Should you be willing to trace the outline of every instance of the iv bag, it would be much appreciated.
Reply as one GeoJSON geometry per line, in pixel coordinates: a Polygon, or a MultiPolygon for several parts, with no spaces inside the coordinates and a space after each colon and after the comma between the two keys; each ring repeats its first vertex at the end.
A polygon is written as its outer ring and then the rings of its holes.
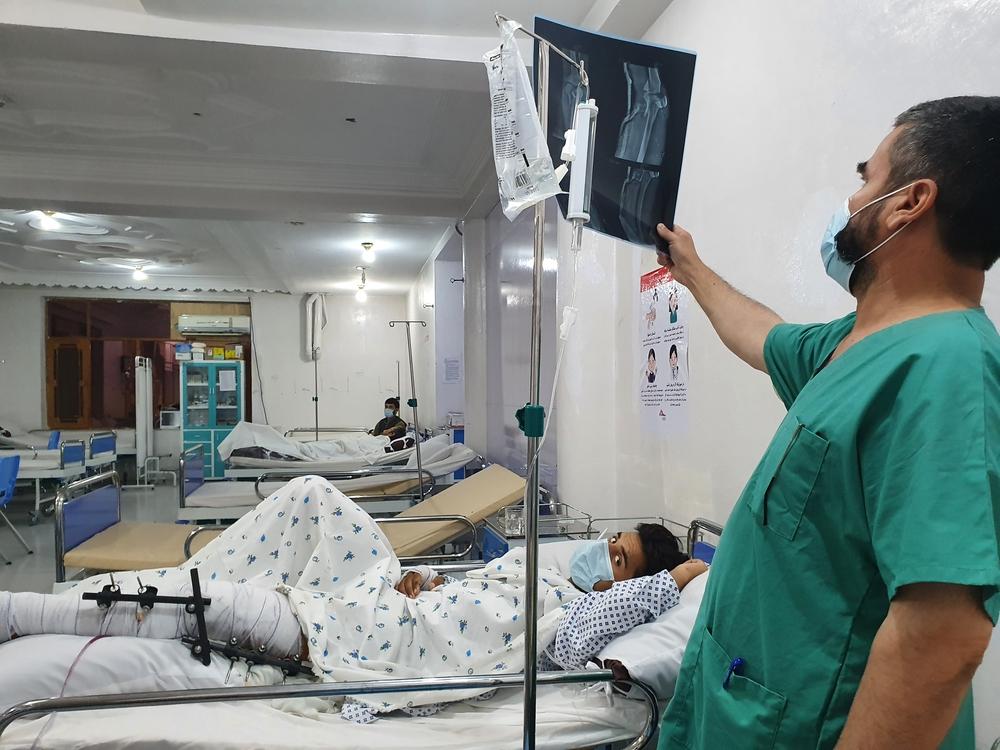
{"type": "Polygon", "coordinates": [[[501,45],[484,55],[483,60],[487,68],[492,104],[492,140],[502,209],[509,220],[513,221],[523,209],[561,192],[538,116],[533,93],[527,71],[514,36],[520,25],[510,20],[501,23],[501,45]]]}

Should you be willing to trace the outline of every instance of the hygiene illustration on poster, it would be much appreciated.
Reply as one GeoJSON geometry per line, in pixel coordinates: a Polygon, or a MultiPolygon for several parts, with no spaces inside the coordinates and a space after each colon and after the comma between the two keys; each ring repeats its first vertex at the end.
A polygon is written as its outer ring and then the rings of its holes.
{"type": "Polygon", "coordinates": [[[639,349],[641,353],[639,384],[640,422],[644,431],[664,435],[675,435],[686,432],[688,416],[688,350],[687,291],[674,280],[669,270],[662,268],[640,276],[639,349]]]}

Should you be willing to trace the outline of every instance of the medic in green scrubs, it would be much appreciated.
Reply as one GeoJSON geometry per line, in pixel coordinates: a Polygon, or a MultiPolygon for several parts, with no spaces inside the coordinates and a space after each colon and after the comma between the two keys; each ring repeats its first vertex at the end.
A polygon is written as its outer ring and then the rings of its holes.
{"type": "MultiPolygon", "coordinates": [[[[785,325],[775,313],[734,290],[700,260],[690,235],[682,229],[657,228],[670,250],[658,258],[695,296],[726,346],[752,366],[767,373],[788,412],[728,519],[701,610],[661,732],[660,748],[720,749],[737,748],[963,748],[975,747],[971,682],[1000,614],[1000,337],[981,306],[985,274],[1000,254],[1000,97],[958,97],[919,104],[898,117],[894,128],[869,159],[858,166],[863,185],[834,216],[820,250],[827,273],[857,297],[857,312],[825,325],[785,325]]],[[[981,710],[998,707],[998,696],[979,696],[981,710]]]]}

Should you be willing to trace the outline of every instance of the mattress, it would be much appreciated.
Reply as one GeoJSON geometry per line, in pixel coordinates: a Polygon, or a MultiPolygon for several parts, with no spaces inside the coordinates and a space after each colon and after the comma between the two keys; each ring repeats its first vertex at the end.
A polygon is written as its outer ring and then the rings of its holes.
{"type": "MultiPolygon", "coordinates": [[[[213,750],[242,750],[249,747],[301,749],[332,748],[438,750],[521,748],[523,701],[521,690],[509,689],[484,702],[454,704],[435,716],[418,718],[392,714],[364,727],[342,720],[328,699],[305,699],[168,706],[70,713],[19,720],[0,737],[4,750],[35,748],[68,749],[140,747],[168,750],[209,746],[213,750]]],[[[0,646],[0,710],[18,702],[65,691],[64,695],[217,687],[229,684],[262,685],[275,681],[266,668],[256,668],[247,676],[245,665],[239,662],[229,674],[229,661],[216,655],[208,668],[194,661],[179,642],[116,638],[98,640],[80,654],[89,639],[81,636],[36,636],[0,646]],[[124,680],[116,663],[131,665],[124,680]],[[71,678],[66,670],[75,662],[71,678]]],[[[610,698],[590,687],[568,686],[540,686],[538,694],[537,743],[539,748],[563,749],[593,746],[633,738],[646,716],[645,704],[620,697],[610,698]]]]}

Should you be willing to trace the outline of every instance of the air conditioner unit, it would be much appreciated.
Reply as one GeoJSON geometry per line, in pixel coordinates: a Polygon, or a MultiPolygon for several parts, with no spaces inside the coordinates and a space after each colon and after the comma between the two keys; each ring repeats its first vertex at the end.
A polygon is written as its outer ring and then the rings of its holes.
{"type": "Polygon", "coordinates": [[[244,334],[250,333],[250,316],[245,316],[179,315],[177,327],[179,332],[184,335],[221,335],[244,334]]]}

